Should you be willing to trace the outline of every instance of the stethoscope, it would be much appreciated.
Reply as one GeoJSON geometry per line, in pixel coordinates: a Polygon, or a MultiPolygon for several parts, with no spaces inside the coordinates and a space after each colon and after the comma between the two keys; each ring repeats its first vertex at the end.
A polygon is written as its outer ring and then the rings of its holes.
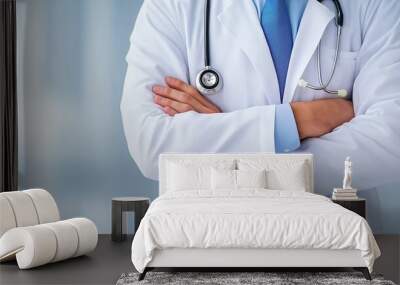
{"type": "MultiPolygon", "coordinates": [[[[217,93],[222,89],[223,85],[222,77],[218,71],[210,65],[210,43],[209,39],[210,21],[210,0],[205,0],[204,11],[204,67],[198,74],[196,78],[196,88],[204,95],[212,95],[217,93]]],[[[321,41],[318,45],[317,50],[317,68],[319,85],[313,85],[303,79],[299,81],[298,85],[304,88],[320,91],[325,91],[326,93],[336,95],[340,97],[346,97],[348,93],[346,89],[332,90],[328,88],[334,76],[340,51],[340,44],[344,17],[341,5],[339,0],[333,0],[336,10],[336,20],[337,34],[334,59],[332,65],[330,73],[326,82],[325,83],[322,77],[321,58],[321,41]]],[[[324,0],[319,0],[317,1],[321,2],[324,0]]]]}

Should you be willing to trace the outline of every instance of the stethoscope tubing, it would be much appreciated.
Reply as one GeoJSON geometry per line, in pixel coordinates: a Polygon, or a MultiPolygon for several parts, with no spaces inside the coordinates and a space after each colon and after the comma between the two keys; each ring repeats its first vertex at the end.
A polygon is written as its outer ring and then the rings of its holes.
{"type": "MultiPolygon", "coordinates": [[[[314,85],[309,83],[303,79],[300,81],[299,85],[303,87],[318,91],[325,91],[326,93],[336,95],[340,97],[347,97],[347,90],[343,89],[336,90],[332,90],[328,88],[332,80],[336,70],[339,56],[340,52],[340,48],[342,32],[342,28],[344,23],[344,16],[342,8],[339,0],[333,0],[335,6],[336,12],[336,23],[337,31],[336,38],[335,53],[334,58],[330,72],[327,80],[325,84],[322,76],[321,49],[321,40],[318,45],[317,50],[317,70],[318,76],[319,86],[314,85]]],[[[324,0],[319,0],[320,3],[324,0]]]]}
{"type": "Polygon", "coordinates": [[[204,66],[207,67],[205,68],[210,67],[210,46],[209,42],[210,42],[209,38],[210,30],[210,4],[209,0],[205,0],[204,9],[205,13],[204,14],[204,66]]]}
{"type": "Polygon", "coordinates": [[[337,65],[339,55],[340,51],[341,33],[341,26],[337,26],[337,36],[335,52],[333,63],[329,74],[328,80],[327,80],[325,84],[324,81],[322,77],[322,70],[321,65],[322,67],[321,58],[321,45],[319,42],[317,49],[317,65],[316,63],[317,68],[318,78],[320,86],[316,86],[309,83],[308,82],[306,87],[313,90],[320,91],[322,90],[330,94],[338,94],[338,91],[327,89],[330,84],[334,76],[337,65]]]}

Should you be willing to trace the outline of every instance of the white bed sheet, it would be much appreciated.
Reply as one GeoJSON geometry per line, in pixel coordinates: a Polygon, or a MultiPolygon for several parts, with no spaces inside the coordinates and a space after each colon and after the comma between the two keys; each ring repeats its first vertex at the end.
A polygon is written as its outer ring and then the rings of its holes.
{"type": "Polygon", "coordinates": [[[301,249],[356,249],[361,251],[361,255],[371,273],[374,261],[381,254],[367,222],[360,216],[334,203],[325,197],[305,192],[251,189],[236,191],[190,191],[170,192],[161,196],[154,201],[143,219],[134,238],[132,246],[132,260],[136,269],[141,273],[152,259],[155,249],[178,248],[246,248],[301,249]]]}

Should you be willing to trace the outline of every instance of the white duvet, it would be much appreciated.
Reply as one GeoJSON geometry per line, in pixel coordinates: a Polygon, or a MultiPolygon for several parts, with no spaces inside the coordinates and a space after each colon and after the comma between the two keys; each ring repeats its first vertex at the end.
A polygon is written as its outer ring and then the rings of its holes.
{"type": "Polygon", "coordinates": [[[177,248],[247,248],[332,249],[359,249],[367,266],[372,273],[373,262],[380,255],[380,251],[373,236],[369,226],[365,219],[354,213],[341,207],[322,196],[305,192],[247,189],[249,190],[212,192],[204,191],[184,191],[167,193],[161,196],[154,201],[143,219],[134,238],[132,246],[132,262],[140,273],[152,259],[154,249],[177,248]]]}

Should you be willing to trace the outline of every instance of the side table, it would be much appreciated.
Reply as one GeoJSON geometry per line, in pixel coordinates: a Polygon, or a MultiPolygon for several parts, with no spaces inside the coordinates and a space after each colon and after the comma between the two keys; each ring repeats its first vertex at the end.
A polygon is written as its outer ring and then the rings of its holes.
{"type": "Polygon", "coordinates": [[[143,197],[117,197],[112,199],[112,241],[122,241],[126,239],[126,217],[124,212],[135,212],[135,233],[150,204],[150,199],[143,197]]]}
{"type": "Polygon", "coordinates": [[[348,200],[340,200],[332,199],[333,202],[340,205],[345,208],[356,213],[361,216],[361,217],[366,218],[366,200],[362,198],[356,198],[358,199],[348,200]]]}

